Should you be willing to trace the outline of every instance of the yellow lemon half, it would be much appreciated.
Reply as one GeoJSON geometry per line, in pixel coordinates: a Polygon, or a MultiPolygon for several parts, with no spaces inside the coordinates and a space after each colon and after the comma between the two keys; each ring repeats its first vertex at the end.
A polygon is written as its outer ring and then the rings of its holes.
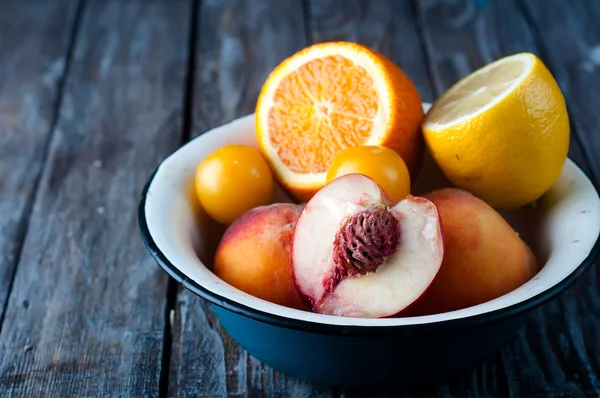
{"type": "Polygon", "coordinates": [[[457,186],[471,192],[492,206],[501,209],[515,209],[538,199],[553,185],[561,172],[567,156],[570,132],[568,115],[564,98],[557,83],[543,62],[533,54],[523,53],[503,58],[487,65],[459,81],[435,101],[425,118],[422,126],[426,142],[433,157],[446,176],[457,186]]]}

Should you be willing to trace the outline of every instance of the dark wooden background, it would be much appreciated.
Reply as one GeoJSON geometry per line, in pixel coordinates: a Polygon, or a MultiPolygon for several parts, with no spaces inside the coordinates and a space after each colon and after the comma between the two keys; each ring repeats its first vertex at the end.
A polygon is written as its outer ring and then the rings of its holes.
{"type": "MultiPolygon", "coordinates": [[[[153,262],[141,243],[137,229],[136,208],[142,186],[158,162],[191,137],[231,119],[252,112],[259,90],[269,71],[283,59],[310,43],[334,40],[358,41],[381,51],[407,71],[425,100],[431,101],[458,78],[501,56],[528,50],[540,56],[554,73],[567,99],[572,120],[571,156],[596,182],[600,181],[600,0],[182,0],[0,0],[0,396],[31,397],[267,396],[330,397],[361,395],[357,392],[317,388],[276,372],[245,353],[225,334],[207,303],[177,285],[153,262]]],[[[533,313],[524,329],[505,349],[473,370],[439,386],[405,396],[477,397],[534,396],[591,397],[600,395],[600,308],[598,271],[593,267],[563,296],[533,313]]],[[[368,396],[404,396],[398,391],[378,391],[368,396]]]]}

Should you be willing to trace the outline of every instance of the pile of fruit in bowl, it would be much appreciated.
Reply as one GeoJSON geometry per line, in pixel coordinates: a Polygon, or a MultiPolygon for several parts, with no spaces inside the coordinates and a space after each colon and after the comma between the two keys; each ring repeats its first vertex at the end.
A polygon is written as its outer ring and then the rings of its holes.
{"type": "Polygon", "coordinates": [[[256,134],[260,150],[236,144],[220,148],[199,163],[195,181],[198,198],[209,214],[221,223],[229,224],[214,258],[215,274],[236,288],[271,302],[338,316],[377,317],[423,314],[459,309],[494,299],[524,284],[537,273],[537,261],[529,248],[495,209],[513,209],[533,204],[552,186],[562,170],[568,152],[569,126],[565,103],[557,84],[543,64],[532,54],[520,54],[493,63],[450,88],[425,115],[419,94],[407,76],[386,58],[365,47],[347,43],[330,43],[308,48],[282,63],[269,77],[259,97],[256,112],[256,134]],[[419,173],[426,145],[436,163],[452,183],[452,187],[412,196],[410,183],[419,173]],[[280,184],[298,204],[273,203],[274,183],[280,184]],[[319,55],[339,52],[348,57],[319,55]],[[535,114],[528,102],[535,101],[535,114]]]}
{"type": "Polygon", "coordinates": [[[250,353],[281,370],[306,379],[332,385],[407,383],[457,371],[497,348],[522,324],[522,315],[564,290],[593,260],[599,251],[600,199],[586,175],[568,159],[569,121],[564,98],[551,73],[534,54],[524,53],[502,58],[461,79],[431,104],[423,104],[415,86],[397,65],[372,49],[354,43],[334,42],[311,46],[286,59],[268,77],[258,98],[255,113],[201,135],[166,159],[148,183],[140,207],[140,225],[146,245],[163,268],[192,291],[212,302],[224,327],[250,353]]]}

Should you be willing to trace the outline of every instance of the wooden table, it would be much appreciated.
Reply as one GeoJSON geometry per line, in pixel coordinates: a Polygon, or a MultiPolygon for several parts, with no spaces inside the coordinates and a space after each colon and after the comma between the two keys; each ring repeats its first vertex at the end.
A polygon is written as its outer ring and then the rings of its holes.
{"type": "MultiPolygon", "coordinates": [[[[267,396],[354,396],[357,392],[318,388],[282,375],[248,355],[228,337],[205,302],[177,285],[155,264],[139,240],[136,209],[143,183],[159,161],[192,137],[233,118],[253,112],[257,95],[267,75],[281,60],[310,43],[334,40],[352,40],[377,48],[400,65],[413,80],[424,100],[431,101],[458,78],[497,58],[525,50],[538,54],[552,70],[568,101],[572,123],[571,157],[598,183],[600,179],[600,1],[526,0],[407,1],[403,0],[2,0],[0,7],[0,396],[30,397],[267,396]]],[[[523,331],[503,350],[472,371],[416,395],[454,397],[554,396],[589,397],[600,395],[600,308],[598,271],[592,267],[570,291],[533,313],[523,331]]],[[[396,391],[369,392],[369,396],[398,396],[396,391]]]]}

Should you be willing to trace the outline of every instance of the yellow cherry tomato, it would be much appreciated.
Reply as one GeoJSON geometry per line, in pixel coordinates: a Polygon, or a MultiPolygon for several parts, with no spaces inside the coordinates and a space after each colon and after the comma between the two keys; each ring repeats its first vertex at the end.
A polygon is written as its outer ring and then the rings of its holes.
{"type": "Polygon", "coordinates": [[[391,200],[395,201],[399,201],[405,198],[410,192],[410,176],[406,165],[402,158],[394,151],[388,148],[380,146],[355,146],[347,148],[339,153],[334,159],[328,171],[327,178],[328,183],[334,179],[346,174],[357,173],[365,175],[372,178],[384,191],[391,200]]]}
{"type": "Polygon", "coordinates": [[[216,150],[201,162],[196,171],[195,178],[196,193],[201,204],[208,214],[217,221],[226,225],[230,224],[247,211],[258,206],[270,204],[273,200],[274,190],[274,180],[269,167],[259,152],[249,147],[241,145],[227,145],[216,150]]]}

